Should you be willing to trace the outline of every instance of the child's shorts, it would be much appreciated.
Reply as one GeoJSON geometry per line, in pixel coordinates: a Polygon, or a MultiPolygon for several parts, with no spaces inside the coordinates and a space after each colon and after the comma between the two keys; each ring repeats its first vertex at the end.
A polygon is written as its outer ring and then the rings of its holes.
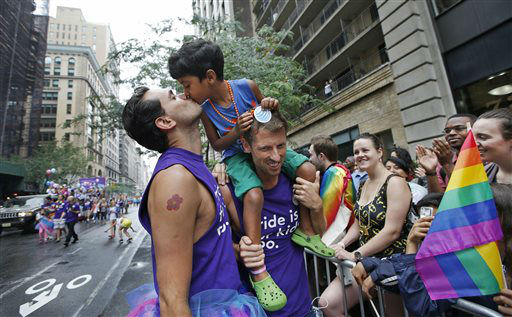
{"type": "MultiPolygon", "coordinates": [[[[252,162],[251,154],[241,152],[224,160],[227,168],[227,172],[232,182],[235,189],[235,194],[237,198],[242,199],[243,195],[250,189],[259,187],[262,188],[262,184],[254,169],[254,166],[252,162]]],[[[282,170],[293,182],[296,177],[296,171],[304,162],[309,161],[307,157],[292,150],[287,147],[286,156],[283,165],[282,170]]]]}

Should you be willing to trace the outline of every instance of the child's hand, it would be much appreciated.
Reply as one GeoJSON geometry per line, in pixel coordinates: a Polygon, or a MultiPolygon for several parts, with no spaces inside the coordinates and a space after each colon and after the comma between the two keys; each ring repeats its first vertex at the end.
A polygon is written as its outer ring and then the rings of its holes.
{"type": "Polygon", "coordinates": [[[251,112],[249,111],[244,113],[238,118],[238,119],[236,127],[238,134],[239,135],[249,130],[251,125],[253,121],[253,116],[251,112]]]}
{"type": "Polygon", "coordinates": [[[261,99],[260,105],[263,109],[270,110],[277,110],[279,107],[279,102],[277,99],[269,97],[268,97],[261,99]]]}

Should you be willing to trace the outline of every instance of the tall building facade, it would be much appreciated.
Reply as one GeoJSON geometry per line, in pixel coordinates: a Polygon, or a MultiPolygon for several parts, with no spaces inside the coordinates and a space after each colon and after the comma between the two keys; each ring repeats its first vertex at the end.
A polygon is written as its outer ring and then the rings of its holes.
{"type": "Polygon", "coordinates": [[[0,157],[9,157],[15,154],[24,157],[31,155],[38,142],[39,122],[43,81],[43,64],[46,48],[46,38],[48,23],[48,1],[12,0],[0,0],[0,136],[0,157]]]}
{"type": "Polygon", "coordinates": [[[76,146],[83,148],[88,159],[87,176],[102,176],[106,178],[108,184],[118,183],[120,179],[119,162],[119,131],[101,131],[95,128],[95,123],[102,119],[98,116],[100,104],[106,102],[108,96],[118,97],[119,88],[115,83],[115,78],[111,75],[103,75],[101,69],[107,62],[110,68],[118,69],[118,65],[108,61],[108,54],[115,49],[115,43],[108,25],[92,23],[86,21],[80,9],[64,7],[57,7],[57,16],[50,18],[48,32],[48,49],[45,61],[45,88],[43,94],[43,108],[40,129],[40,141],[60,140],[72,142],[76,146]],[[80,115],[85,119],[77,123],[72,121],[80,115]]]}
{"type": "MultiPolygon", "coordinates": [[[[205,20],[229,22],[238,21],[243,29],[244,30],[237,30],[237,36],[253,36],[254,32],[252,20],[251,6],[249,1],[218,0],[193,0],[192,3],[194,16],[205,20]]],[[[196,36],[201,36],[204,32],[198,25],[196,28],[196,36]]]]}
{"type": "Polygon", "coordinates": [[[440,137],[447,117],[458,112],[482,113],[487,108],[510,106],[512,90],[510,48],[512,42],[504,40],[511,29],[512,1],[443,0],[416,1],[396,0],[335,0],[325,1],[303,0],[255,0],[251,2],[255,30],[266,24],[276,29],[293,31],[293,37],[285,43],[291,47],[289,56],[305,66],[308,76],[306,83],[316,88],[317,97],[324,99],[331,107],[331,112],[318,108],[306,109],[300,124],[289,131],[289,139],[294,147],[306,149],[312,136],[319,134],[330,134],[339,146],[340,160],[351,154],[353,141],[360,133],[369,132],[379,135],[388,149],[395,145],[406,147],[412,152],[417,144],[430,145],[433,138],[440,137]]]}

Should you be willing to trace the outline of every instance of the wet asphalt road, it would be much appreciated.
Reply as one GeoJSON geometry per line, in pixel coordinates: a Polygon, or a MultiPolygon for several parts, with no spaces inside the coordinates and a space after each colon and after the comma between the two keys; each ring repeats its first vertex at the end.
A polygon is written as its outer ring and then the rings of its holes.
{"type": "Polygon", "coordinates": [[[152,282],[152,276],[149,237],[137,219],[135,207],[130,207],[128,217],[132,219],[135,231],[133,242],[120,244],[117,235],[115,240],[109,240],[105,231],[108,226],[83,222],[75,226],[80,241],[65,248],[62,242],[58,243],[50,241],[46,244],[38,244],[38,234],[24,234],[14,231],[2,233],[0,237],[0,316],[124,316],[131,310],[125,298],[125,294],[143,284],[152,282]]]}

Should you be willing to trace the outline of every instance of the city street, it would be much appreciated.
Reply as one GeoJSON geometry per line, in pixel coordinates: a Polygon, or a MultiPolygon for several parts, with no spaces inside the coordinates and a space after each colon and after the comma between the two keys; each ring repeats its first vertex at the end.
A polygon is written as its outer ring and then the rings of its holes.
{"type": "Polygon", "coordinates": [[[124,316],[131,310],[123,295],[145,283],[152,283],[150,248],[150,238],[137,221],[137,207],[131,207],[128,216],[133,222],[133,226],[136,231],[133,242],[120,244],[117,235],[115,240],[109,240],[105,231],[108,226],[83,222],[75,225],[80,241],[65,248],[62,241],[58,244],[51,240],[46,244],[38,244],[38,234],[23,234],[19,231],[3,232],[0,238],[1,257],[0,264],[2,271],[0,278],[0,316],[124,316]]]}

